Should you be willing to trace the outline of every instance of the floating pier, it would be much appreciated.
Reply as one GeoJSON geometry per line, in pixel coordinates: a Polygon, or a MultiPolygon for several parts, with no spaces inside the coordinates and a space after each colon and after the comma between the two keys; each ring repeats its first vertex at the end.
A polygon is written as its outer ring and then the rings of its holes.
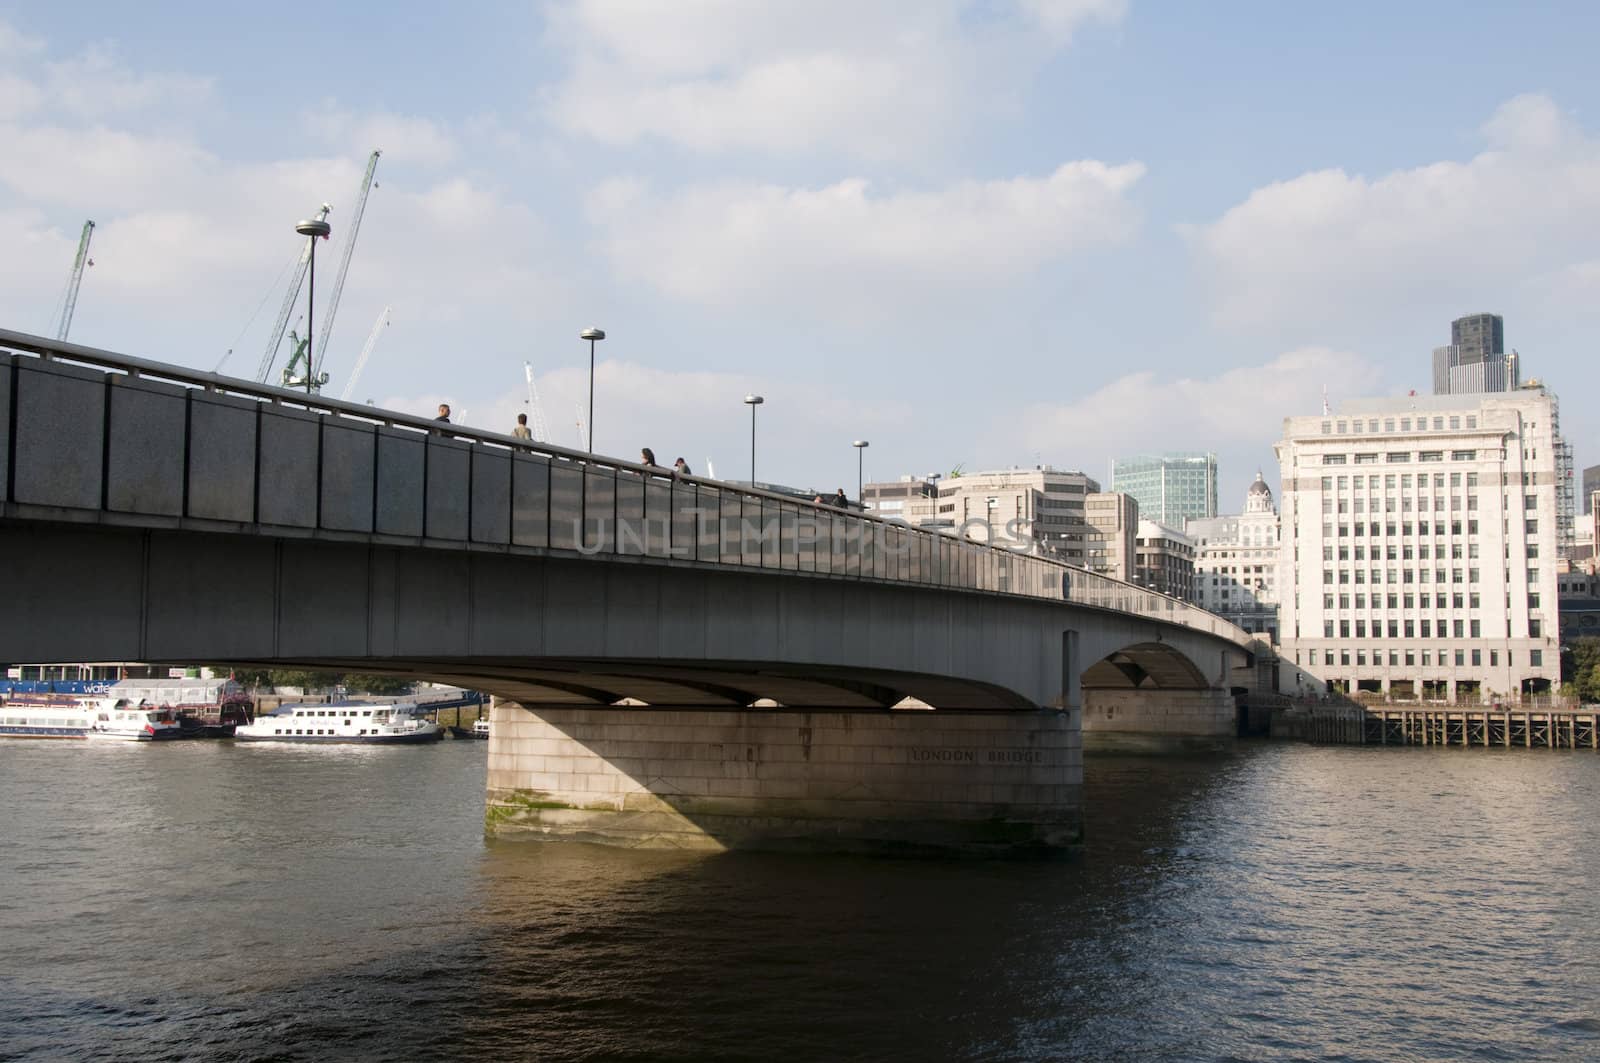
{"type": "Polygon", "coordinates": [[[1369,706],[1333,704],[1292,708],[1274,715],[1273,737],[1294,738],[1320,744],[1343,744],[1570,749],[1600,749],[1600,711],[1594,708],[1554,709],[1429,706],[1369,706]]]}

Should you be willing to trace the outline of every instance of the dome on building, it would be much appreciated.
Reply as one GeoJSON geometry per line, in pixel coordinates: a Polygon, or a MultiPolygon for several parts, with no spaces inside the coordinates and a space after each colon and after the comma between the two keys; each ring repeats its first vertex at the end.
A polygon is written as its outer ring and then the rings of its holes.
{"type": "Polygon", "coordinates": [[[1247,490],[1246,512],[1267,512],[1273,509],[1273,496],[1259,469],[1256,477],[1247,490]]]}

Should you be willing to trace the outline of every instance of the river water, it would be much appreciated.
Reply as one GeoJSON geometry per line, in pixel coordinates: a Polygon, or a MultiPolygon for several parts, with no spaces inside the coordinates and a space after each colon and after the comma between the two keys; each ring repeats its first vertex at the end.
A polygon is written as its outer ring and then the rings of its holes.
{"type": "Polygon", "coordinates": [[[484,744],[452,741],[434,747],[313,749],[211,742],[145,746],[8,741],[0,752],[0,1059],[828,1059],[1372,1059],[1600,1059],[1600,757],[1584,751],[1330,748],[1263,744],[1212,757],[1091,757],[1088,762],[1089,844],[1075,861],[1018,863],[632,852],[575,845],[486,841],[482,834],[484,744]]]}

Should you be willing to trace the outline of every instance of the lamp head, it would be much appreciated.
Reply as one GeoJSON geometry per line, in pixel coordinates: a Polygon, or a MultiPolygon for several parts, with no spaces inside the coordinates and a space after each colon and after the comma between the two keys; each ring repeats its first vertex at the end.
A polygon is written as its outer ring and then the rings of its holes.
{"type": "Polygon", "coordinates": [[[856,448],[865,448],[869,446],[869,442],[865,440],[857,440],[852,442],[852,446],[856,448]]]}
{"type": "Polygon", "coordinates": [[[764,397],[753,394],[747,394],[742,402],[752,406],[759,405],[764,403],[764,397]]]}
{"type": "Polygon", "coordinates": [[[581,339],[593,341],[604,340],[607,334],[602,329],[591,327],[583,330],[580,334],[581,339]]]}

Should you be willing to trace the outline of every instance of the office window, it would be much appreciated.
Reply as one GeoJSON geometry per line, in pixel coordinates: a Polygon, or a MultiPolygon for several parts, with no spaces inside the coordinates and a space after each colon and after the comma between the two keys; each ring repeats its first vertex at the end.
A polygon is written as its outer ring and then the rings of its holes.
{"type": "Polygon", "coordinates": [[[1542,667],[1542,649],[1533,649],[1529,651],[1530,661],[1530,665],[1534,667],[1542,667]]]}

